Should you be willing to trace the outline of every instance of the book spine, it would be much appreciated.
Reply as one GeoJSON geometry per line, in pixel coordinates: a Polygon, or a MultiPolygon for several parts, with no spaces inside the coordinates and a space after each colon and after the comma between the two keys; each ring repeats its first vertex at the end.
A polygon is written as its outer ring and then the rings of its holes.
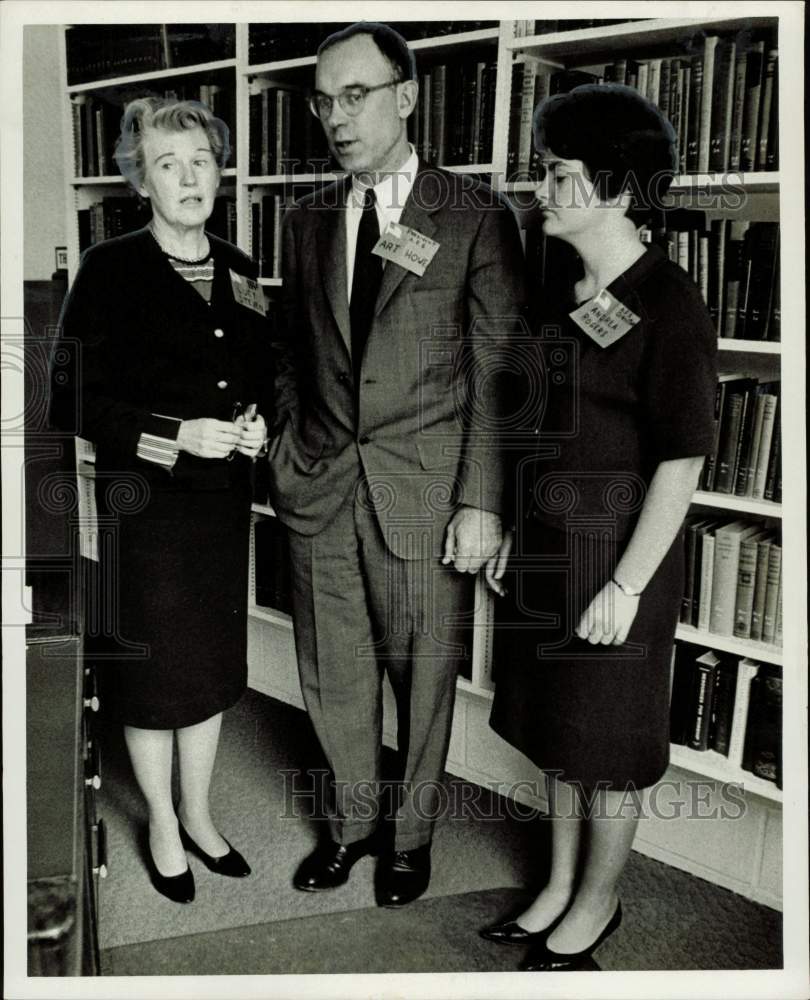
{"type": "Polygon", "coordinates": [[[709,748],[722,755],[728,756],[730,745],[730,739],[733,716],[735,685],[735,673],[724,664],[720,664],[716,672],[713,702],[712,723],[710,733],[709,748]]]}
{"type": "Polygon", "coordinates": [[[715,77],[711,115],[711,133],[708,169],[713,172],[720,172],[728,169],[729,161],[730,139],[733,105],[734,72],[736,49],[736,44],[733,40],[720,42],[715,55],[715,77]]]}
{"type": "Polygon", "coordinates": [[[757,543],[757,549],[753,603],[752,601],[751,624],[749,638],[753,641],[761,641],[766,594],[768,565],[771,543],[771,539],[763,539],[757,543]]]}
{"type": "Polygon", "coordinates": [[[717,473],[714,488],[715,492],[731,494],[733,487],[735,473],[735,461],[745,398],[744,394],[737,392],[728,396],[721,420],[721,438],[717,461],[717,473]]]}
{"type": "Polygon", "coordinates": [[[764,42],[760,41],[749,47],[746,74],[746,88],[743,118],[740,169],[744,171],[751,171],[755,169],[758,136],[764,50],[764,42]]]}
{"type": "Polygon", "coordinates": [[[708,305],[710,294],[709,288],[710,284],[710,236],[708,231],[698,233],[697,274],[698,279],[697,283],[704,301],[708,305]]]}
{"type": "Polygon", "coordinates": [[[84,163],[86,156],[84,151],[82,131],[83,111],[83,104],[86,99],[85,95],[76,95],[71,102],[74,167],[74,176],[80,177],[85,175],[84,163]]]}
{"type": "Polygon", "coordinates": [[[741,49],[738,43],[734,72],[734,93],[732,113],[732,121],[729,148],[729,169],[735,171],[740,170],[742,142],[743,119],[745,104],[747,64],[748,56],[747,50],[741,49]]]}
{"type": "Polygon", "coordinates": [[[753,425],[750,434],[750,446],[743,466],[738,472],[738,485],[742,479],[740,491],[734,489],[737,495],[748,497],[752,497],[757,459],[760,447],[765,404],[765,394],[758,394],[755,400],[753,425]]]}
{"type": "Polygon", "coordinates": [[[725,338],[733,339],[741,335],[741,331],[738,332],[738,319],[740,310],[741,286],[743,279],[746,243],[745,236],[749,225],[747,221],[728,221],[728,230],[726,242],[725,281],[725,314],[722,333],[725,338]]]}
{"type": "Polygon", "coordinates": [[[745,334],[748,339],[765,339],[772,306],[773,291],[778,280],[777,269],[777,247],[779,239],[779,227],[777,222],[754,223],[750,229],[752,235],[751,258],[745,330],[745,334]]]}
{"type": "Polygon", "coordinates": [[[777,544],[772,544],[770,549],[766,579],[766,591],[762,630],[762,642],[773,643],[775,639],[775,630],[778,594],[781,575],[781,565],[782,555],[781,546],[777,544]]]}
{"type": "Polygon", "coordinates": [[[713,492],[716,479],[717,457],[720,441],[722,411],[723,413],[726,392],[726,388],[723,382],[718,381],[715,394],[714,413],[714,440],[711,453],[707,456],[704,468],[702,485],[705,491],[713,492]]]}
{"type": "Polygon", "coordinates": [[[688,746],[693,749],[702,751],[708,749],[708,745],[716,667],[710,664],[698,662],[696,663],[694,719],[688,742],[688,746]]]}
{"type": "Polygon", "coordinates": [[[753,418],[756,400],[756,389],[751,389],[743,394],[743,407],[740,419],[740,426],[737,438],[737,443],[734,460],[734,472],[730,493],[737,495],[742,495],[745,484],[746,463],[749,459],[750,447],[752,432],[753,418]]]}
{"type": "Polygon", "coordinates": [[[764,170],[768,168],[768,142],[771,131],[770,121],[773,110],[773,100],[778,62],[778,54],[776,49],[771,49],[767,53],[763,75],[762,94],[759,129],[759,135],[755,165],[757,170],[764,170]]]}
{"type": "Polygon", "coordinates": [[[743,754],[751,684],[759,669],[759,664],[744,658],[738,664],[729,748],[728,757],[730,764],[738,769],[742,764],[743,754]]]}
{"type": "Polygon", "coordinates": [[[692,57],[690,64],[690,85],[688,111],[688,125],[686,137],[687,152],[686,157],[686,171],[691,173],[697,172],[699,167],[701,124],[703,93],[703,81],[704,67],[703,56],[697,55],[692,57]]]}
{"type": "Polygon", "coordinates": [[[661,71],[658,102],[660,110],[665,117],[670,117],[670,95],[671,89],[672,59],[664,57],[661,61],[661,71]]]}
{"type": "Polygon", "coordinates": [[[534,107],[535,79],[537,74],[537,65],[533,62],[527,62],[524,66],[522,83],[519,130],[518,143],[517,170],[522,175],[528,174],[532,145],[532,122],[534,107]]]}
{"type": "Polygon", "coordinates": [[[697,528],[701,522],[697,521],[688,525],[685,534],[685,558],[684,591],[681,604],[680,622],[691,624],[696,556],[696,542],[697,528]]]}
{"type": "Polygon", "coordinates": [[[746,539],[741,542],[735,603],[734,624],[733,633],[735,637],[746,639],[750,637],[755,584],[755,578],[757,558],[757,544],[756,539],[746,539]]]}
{"type": "Polygon", "coordinates": [[[709,631],[711,614],[715,549],[715,538],[713,533],[708,532],[703,536],[701,550],[701,572],[697,628],[702,631],[709,631]]]}
{"type": "Polygon", "coordinates": [[[445,98],[447,69],[446,65],[435,66],[433,73],[433,77],[431,113],[431,127],[432,161],[436,166],[445,163],[446,151],[445,98]]]}
{"type": "Polygon", "coordinates": [[[766,394],[765,399],[761,434],[755,469],[751,496],[755,499],[764,499],[769,460],[776,423],[776,415],[778,404],[778,395],[766,394]]]}
{"type": "Polygon", "coordinates": [[[702,64],[702,75],[700,101],[698,111],[699,124],[698,133],[697,171],[706,173],[709,169],[709,164],[711,145],[712,121],[712,108],[714,101],[716,52],[719,40],[718,36],[708,36],[705,40],[702,64]]]}
{"type": "Polygon", "coordinates": [[[712,587],[712,604],[710,618],[710,631],[718,635],[730,636],[733,634],[736,587],[738,572],[740,541],[739,533],[718,530],[715,535],[714,569],[712,587]]]}
{"type": "Polygon", "coordinates": [[[766,477],[766,484],[763,499],[771,501],[777,502],[776,489],[776,485],[780,472],[780,455],[781,451],[779,415],[777,411],[775,423],[768,462],[766,477]]]}

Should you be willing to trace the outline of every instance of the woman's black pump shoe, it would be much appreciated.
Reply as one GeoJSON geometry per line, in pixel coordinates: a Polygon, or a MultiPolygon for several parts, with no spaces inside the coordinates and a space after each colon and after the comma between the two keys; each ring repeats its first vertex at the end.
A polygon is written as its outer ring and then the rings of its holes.
{"type": "Polygon", "coordinates": [[[558,953],[548,948],[544,942],[532,946],[520,968],[525,971],[573,971],[599,947],[620,925],[622,918],[622,909],[620,901],[609,922],[594,942],[587,948],[575,953],[558,953]]]}
{"type": "Polygon", "coordinates": [[[550,925],[538,932],[531,932],[520,926],[515,919],[495,923],[483,928],[479,932],[481,937],[501,944],[518,945],[532,945],[544,942],[563,918],[564,913],[558,916],[550,925]]]}
{"type": "Polygon", "coordinates": [[[234,877],[244,877],[251,874],[251,868],[241,854],[231,846],[229,842],[225,841],[229,849],[227,853],[220,857],[212,857],[202,850],[193,840],[180,822],[179,829],[181,840],[186,848],[194,852],[212,872],[225,876],[234,877]]]}
{"type": "Polygon", "coordinates": [[[193,875],[189,867],[184,872],[175,876],[164,876],[158,871],[147,842],[146,847],[146,856],[147,866],[152,884],[157,891],[170,900],[177,903],[191,903],[195,897],[195,885],[193,875]]]}

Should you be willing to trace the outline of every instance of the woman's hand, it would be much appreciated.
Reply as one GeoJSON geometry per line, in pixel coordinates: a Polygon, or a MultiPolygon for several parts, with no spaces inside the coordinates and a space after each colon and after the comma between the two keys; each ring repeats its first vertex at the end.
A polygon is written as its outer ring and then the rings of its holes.
{"type": "Polygon", "coordinates": [[[504,534],[497,553],[486,562],[485,569],[485,576],[487,584],[493,592],[500,596],[505,596],[506,590],[500,582],[506,570],[509,557],[513,546],[514,532],[509,528],[504,534]]]}
{"type": "Polygon", "coordinates": [[[236,424],[211,418],[198,418],[181,422],[177,437],[177,443],[180,449],[198,457],[215,459],[226,458],[240,442],[240,429],[236,424]]]}
{"type": "Polygon", "coordinates": [[[255,458],[265,443],[266,435],[266,424],[264,418],[257,414],[253,419],[249,420],[244,416],[238,417],[235,423],[240,432],[239,442],[236,450],[250,458],[255,458]]]}
{"type": "Polygon", "coordinates": [[[600,590],[583,614],[575,630],[576,635],[592,644],[619,645],[624,643],[637,613],[639,604],[639,596],[628,595],[611,581],[600,590]]]}

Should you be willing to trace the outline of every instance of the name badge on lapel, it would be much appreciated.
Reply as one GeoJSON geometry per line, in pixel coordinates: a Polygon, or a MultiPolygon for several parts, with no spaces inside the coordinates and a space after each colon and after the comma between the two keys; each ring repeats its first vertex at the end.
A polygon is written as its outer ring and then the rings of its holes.
{"type": "Polygon", "coordinates": [[[372,250],[375,255],[392,262],[421,277],[439,249],[439,243],[409,227],[393,223],[389,223],[372,250]]]}
{"type": "Polygon", "coordinates": [[[640,318],[624,305],[609,292],[603,289],[592,299],[585,303],[569,314],[572,320],[597,344],[604,348],[616,342],[640,322],[640,318]]]}
{"type": "Polygon", "coordinates": [[[266,305],[263,292],[257,281],[249,277],[237,273],[233,269],[229,269],[234,298],[239,304],[256,312],[262,316],[266,316],[266,305]]]}

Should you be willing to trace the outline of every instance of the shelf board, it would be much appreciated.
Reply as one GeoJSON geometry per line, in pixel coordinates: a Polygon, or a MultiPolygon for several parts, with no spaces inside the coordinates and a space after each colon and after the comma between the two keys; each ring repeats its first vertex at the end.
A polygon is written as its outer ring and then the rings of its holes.
{"type": "Polygon", "coordinates": [[[469,680],[463,677],[457,677],[457,689],[482,698],[488,701],[492,701],[494,697],[494,691],[489,689],[482,688],[475,685],[469,680]]]}
{"type": "Polygon", "coordinates": [[[455,173],[493,173],[493,167],[491,162],[482,164],[440,165],[440,169],[455,173]]]}
{"type": "Polygon", "coordinates": [[[282,287],[282,279],[279,277],[260,277],[258,280],[259,285],[266,287],[282,287]]]}
{"type": "Polygon", "coordinates": [[[339,180],[346,175],[335,173],[303,173],[295,174],[254,175],[242,178],[241,184],[245,186],[255,186],[282,185],[298,183],[328,183],[339,180]]]}
{"type": "Polygon", "coordinates": [[[236,68],[237,60],[233,59],[222,60],[182,67],[170,68],[71,85],[66,88],[67,95],[135,83],[166,79],[215,71],[236,68]]]}
{"type": "Polygon", "coordinates": [[[741,497],[719,493],[697,490],[693,496],[692,503],[719,509],[746,513],[758,516],[781,518],[782,514],[781,504],[770,501],[741,497]]]}
{"type": "Polygon", "coordinates": [[[578,64],[584,64],[586,55],[604,54],[609,60],[615,58],[615,52],[625,50],[642,51],[646,48],[670,44],[682,45],[691,28],[696,35],[712,31],[733,31],[737,29],[765,27],[776,18],[756,17],[694,18],[658,18],[596,27],[514,38],[505,42],[507,49],[539,55],[575,56],[578,64]]]}
{"type": "Polygon", "coordinates": [[[718,338],[718,350],[728,352],[770,355],[781,355],[782,351],[782,347],[781,342],[722,338],[718,338]]]}
{"type": "MultiPolygon", "coordinates": [[[[126,180],[122,175],[103,175],[105,176],[86,177],[80,176],[71,178],[70,184],[75,187],[96,186],[119,186],[128,184],[126,180]]],[[[225,179],[230,178],[235,178],[237,171],[235,167],[229,167],[221,170],[221,177],[225,179]]]]}
{"type": "Polygon", "coordinates": [[[286,629],[292,630],[293,626],[291,617],[285,613],[274,609],[266,608],[253,604],[248,606],[248,617],[254,619],[286,629]]]}
{"type": "MultiPolygon", "coordinates": [[[[675,176],[669,190],[673,193],[716,192],[720,193],[733,188],[742,188],[749,193],[779,191],[780,176],[778,171],[761,171],[759,172],[729,172],[686,174],[675,176]]],[[[539,181],[533,180],[506,182],[502,189],[508,192],[534,192],[539,185],[539,181]]]]}
{"type": "MultiPolygon", "coordinates": [[[[452,51],[457,45],[496,42],[499,36],[499,28],[490,28],[413,40],[409,42],[409,46],[414,52],[427,51],[437,54],[452,51]]],[[[317,63],[315,54],[290,59],[270,61],[262,63],[249,65],[241,71],[242,75],[250,76],[291,72],[312,67],[317,63]]]]}
{"type": "Polygon", "coordinates": [[[274,509],[270,505],[266,504],[252,503],[251,508],[252,512],[260,515],[274,517],[276,516],[274,509]]]}
{"type": "Polygon", "coordinates": [[[676,629],[676,639],[694,644],[705,646],[709,648],[778,665],[783,664],[783,652],[782,648],[773,644],[757,642],[738,638],[731,636],[719,635],[679,623],[676,629]]]}
{"type": "Polygon", "coordinates": [[[698,751],[679,745],[672,744],[670,750],[670,764],[677,767],[711,779],[719,780],[725,783],[742,785],[746,793],[752,793],[776,802],[781,802],[783,798],[782,792],[776,785],[740,768],[733,767],[725,756],[712,750],[698,751]]]}

